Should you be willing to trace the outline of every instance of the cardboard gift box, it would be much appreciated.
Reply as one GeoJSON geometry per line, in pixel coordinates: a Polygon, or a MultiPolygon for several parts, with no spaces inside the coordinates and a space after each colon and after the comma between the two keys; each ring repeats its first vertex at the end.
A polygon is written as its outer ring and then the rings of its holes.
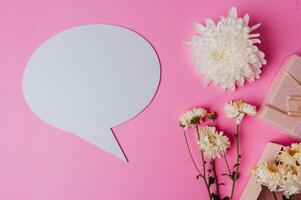
{"type": "MultiPolygon", "coordinates": [[[[261,200],[262,198],[261,194],[262,188],[260,184],[258,183],[253,175],[252,174],[241,196],[240,200],[261,200]]],[[[257,163],[261,163],[267,161],[267,162],[271,162],[275,160],[283,146],[278,144],[273,143],[269,142],[266,146],[260,158],[257,163]]],[[[274,200],[274,197],[273,197],[271,192],[267,191],[265,191],[266,200],[274,200]]],[[[282,199],[282,197],[281,193],[277,193],[278,199],[282,199]]],[[[297,195],[297,199],[301,199],[301,195],[297,195]]],[[[254,166],[256,165],[255,163],[254,166]]]]}
{"type": "Polygon", "coordinates": [[[265,98],[258,115],[261,118],[269,122],[273,125],[283,130],[291,136],[297,139],[301,139],[301,57],[296,55],[292,55],[286,59],[278,74],[273,81],[271,86],[265,98]]]}
{"type": "MultiPolygon", "coordinates": [[[[261,187],[261,185],[257,183],[255,177],[253,176],[251,176],[241,196],[240,200],[253,200],[260,199],[261,187]]],[[[274,161],[276,158],[282,146],[278,144],[272,143],[268,143],[265,148],[258,162],[259,163],[266,161],[274,161]]],[[[254,166],[256,165],[255,163],[254,166]]]]}

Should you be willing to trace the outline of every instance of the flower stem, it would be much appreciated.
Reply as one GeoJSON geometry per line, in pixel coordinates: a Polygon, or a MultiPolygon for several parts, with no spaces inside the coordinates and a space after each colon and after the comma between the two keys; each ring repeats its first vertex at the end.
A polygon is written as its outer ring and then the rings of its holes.
{"type": "MultiPolygon", "coordinates": [[[[202,174],[200,169],[199,169],[191,152],[191,151],[187,137],[185,129],[183,129],[184,136],[186,144],[189,154],[191,160],[195,168],[198,173],[198,177],[199,176],[203,179],[206,186],[209,197],[210,200],[211,200],[212,196],[210,190],[207,180],[205,176],[205,165],[203,160],[202,158],[203,166],[203,174],[202,174]]],[[[203,153],[201,150],[202,157],[203,159],[203,153]]]]}
{"type": "Polygon", "coordinates": [[[191,160],[194,166],[198,173],[198,175],[203,176],[194,159],[191,152],[187,137],[185,130],[183,130],[184,135],[186,144],[189,154],[191,160]]]}
{"type": "Polygon", "coordinates": [[[235,189],[236,182],[238,178],[238,176],[240,165],[240,158],[241,158],[240,154],[239,137],[239,124],[237,124],[236,129],[235,137],[236,143],[236,152],[237,154],[235,168],[234,173],[232,177],[232,186],[230,200],[234,199],[233,198],[234,193],[235,189]]]}
{"type": "Polygon", "coordinates": [[[296,194],[294,194],[290,196],[289,200],[296,200],[296,194]]]}
{"type": "Polygon", "coordinates": [[[203,167],[203,175],[204,173],[203,177],[202,177],[206,186],[208,194],[210,200],[212,199],[212,195],[210,190],[210,186],[206,178],[206,161],[205,161],[203,152],[201,149],[201,155],[203,167]]]}
{"type": "Polygon", "coordinates": [[[277,197],[275,192],[274,191],[272,192],[274,199],[275,200],[277,200],[277,197]]]}
{"type": "Polygon", "coordinates": [[[220,197],[219,185],[217,173],[216,172],[215,161],[213,158],[210,163],[211,163],[211,165],[213,172],[214,178],[215,182],[214,180],[216,188],[216,193],[217,197],[220,197]]]}
{"type": "Polygon", "coordinates": [[[261,187],[261,191],[262,199],[265,200],[266,200],[264,187],[262,185],[261,187]]]}
{"type": "MultiPolygon", "coordinates": [[[[210,190],[210,186],[207,180],[206,175],[206,162],[204,156],[204,154],[202,150],[200,150],[201,152],[201,157],[203,169],[203,177],[202,177],[206,186],[209,198],[211,200],[213,196],[212,195],[210,190]]],[[[199,139],[200,139],[199,128],[197,124],[196,125],[195,127],[197,132],[198,138],[199,139]]]]}
{"type": "Polygon", "coordinates": [[[230,176],[231,176],[231,172],[227,158],[226,154],[223,155],[225,156],[223,156],[226,164],[229,175],[230,176]]]}
{"type": "Polygon", "coordinates": [[[215,119],[212,119],[213,126],[217,127],[216,126],[216,122],[215,119]]]}

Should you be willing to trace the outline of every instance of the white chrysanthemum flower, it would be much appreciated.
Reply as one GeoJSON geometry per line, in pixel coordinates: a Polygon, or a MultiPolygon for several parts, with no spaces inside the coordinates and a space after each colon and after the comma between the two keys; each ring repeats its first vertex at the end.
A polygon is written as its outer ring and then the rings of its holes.
{"type": "Polygon", "coordinates": [[[180,126],[185,127],[189,127],[191,123],[192,118],[194,117],[194,113],[191,111],[187,111],[183,113],[182,113],[180,117],[179,122],[180,126]]]}
{"type": "Polygon", "coordinates": [[[277,157],[276,162],[278,162],[280,168],[281,166],[282,168],[282,178],[279,191],[283,192],[283,193],[288,199],[292,194],[297,194],[301,192],[301,171],[300,160],[301,148],[301,144],[294,143],[289,147],[283,147],[277,157]]]}
{"type": "Polygon", "coordinates": [[[286,166],[290,167],[291,166],[295,166],[297,163],[297,159],[296,161],[295,157],[297,153],[297,152],[292,149],[293,148],[287,147],[283,147],[279,153],[279,155],[277,157],[276,161],[280,162],[280,164],[286,166]]]}
{"type": "Polygon", "coordinates": [[[255,176],[257,181],[261,184],[268,187],[270,191],[282,192],[284,196],[289,199],[290,195],[299,194],[301,191],[301,167],[297,160],[301,149],[300,150],[301,144],[296,144],[291,145],[290,147],[283,147],[280,152],[276,159],[274,163],[268,163],[258,164],[252,171],[255,176]]]}
{"type": "Polygon", "coordinates": [[[284,193],[282,194],[285,195],[288,200],[290,196],[295,194],[299,194],[301,191],[301,174],[299,173],[297,174],[291,171],[288,171],[285,176],[281,181],[279,191],[284,193]]]}
{"type": "Polygon", "coordinates": [[[230,118],[234,118],[236,122],[236,124],[240,124],[245,115],[254,116],[255,116],[257,112],[256,110],[256,106],[250,105],[252,104],[247,103],[242,100],[238,100],[236,101],[232,101],[228,103],[225,104],[224,109],[225,112],[227,117],[230,118]]]}
{"type": "Polygon", "coordinates": [[[261,67],[266,64],[265,56],[263,52],[258,49],[255,44],[262,42],[257,38],[260,34],[256,33],[251,34],[251,32],[258,28],[260,24],[249,27],[249,15],[246,14],[243,18],[237,17],[236,7],[231,8],[227,17],[221,17],[220,21],[216,24],[212,19],[205,19],[205,25],[199,24],[195,24],[195,28],[199,35],[193,37],[189,43],[190,48],[192,53],[192,57],[197,69],[204,77],[205,82],[207,86],[211,82],[219,86],[223,89],[235,90],[236,85],[240,86],[244,86],[245,79],[252,82],[259,78],[261,71],[261,67]]]}
{"type": "Polygon", "coordinates": [[[201,118],[201,119],[205,117],[207,113],[207,110],[203,108],[199,108],[201,107],[197,108],[193,108],[192,111],[195,115],[197,117],[201,118]]]}
{"type": "Polygon", "coordinates": [[[185,112],[181,114],[179,121],[180,126],[184,128],[187,128],[193,124],[198,124],[200,120],[201,120],[206,116],[207,112],[207,110],[199,107],[200,108],[194,108],[191,110],[185,112]]]}
{"type": "Polygon", "coordinates": [[[294,157],[301,166],[301,143],[293,143],[291,146],[291,152],[293,152],[293,155],[294,157]]]}
{"type": "Polygon", "coordinates": [[[269,163],[265,162],[263,163],[259,163],[252,171],[256,179],[256,181],[264,186],[268,187],[269,190],[274,192],[278,191],[281,180],[281,175],[278,170],[277,166],[273,163],[269,163]]]}
{"type": "Polygon", "coordinates": [[[205,126],[199,130],[200,137],[198,141],[198,144],[200,148],[203,152],[205,156],[214,159],[219,158],[226,153],[226,151],[230,146],[230,142],[228,137],[224,135],[223,136],[223,132],[218,132],[215,127],[209,126],[205,126]]]}

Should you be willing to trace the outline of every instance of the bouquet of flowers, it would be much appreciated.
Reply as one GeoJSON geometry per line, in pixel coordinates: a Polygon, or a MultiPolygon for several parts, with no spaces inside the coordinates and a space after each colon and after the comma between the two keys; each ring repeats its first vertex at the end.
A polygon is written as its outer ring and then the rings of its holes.
{"type": "Polygon", "coordinates": [[[236,125],[236,131],[234,135],[236,142],[236,162],[232,170],[229,164],[226,154],[227,150],[230,146],[230,142],[228,137],[223,132],[218,130],[216,122],[217,114],[216,112],[211,112],[203,108],[194,108],[191,110],[184,112],[180,117],[179,124],[183,129],[184,136],[190,157],[195,168],[198,174],[197,177],[202,179],[207,189],[209,199],[212,200],[232,200],[234,194],[236,182],[238,178],[241,158],[240,154],[239,135],[240,124],[246,115],[252,116],[256,115],[256,107],[239,99],[238,101],[232,101],[225,104],[224,109],[228,118],[234,118],[236,125]],[[223,157],[227,167],[227,172],[221,174],[230,178],[232,182],[232,187],[229,196],[222,198],[219,191],[219,187],[221,184],[218,179],[218,174],[215,166],[215,162],[222,157],[223,157]],[[197,144],[200,150],[201,160],[202,165],[199,168],[191,152],[186,133],[187,128],[193,128],[195,131],[197,140],[197,144]],[[215,191],[212,193],[212,186],[215,185],[215,191]]]}

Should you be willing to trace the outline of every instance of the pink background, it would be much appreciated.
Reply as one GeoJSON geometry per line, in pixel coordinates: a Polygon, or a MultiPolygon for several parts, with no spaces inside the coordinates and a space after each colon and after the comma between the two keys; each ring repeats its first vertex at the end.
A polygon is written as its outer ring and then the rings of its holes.
{"type": "MultiPolygon", "coordinates": [[[[125,199],[132,200],[139,199],[188,200],[206,199],[207,195],[202,183],[195,179],[196,173],[189,159],[181,130],[178,126],[178,117],[181,112],[193,106],[200,105],[218,111],[220,128],[232,137],[235,126],[233,121],[224,119],[222,108],[225,101],[242,98],[259,106],[273,78],[285,57],[294,53],[301,53],[301,3],[296,0],[231,0],[227,1],[209,0],[126,0],[43,0],[0,0],[0,121],[0,200],[81,200],[85,199],[92,200],[106,199],[111,200],[125,199]],[[129,163],[123,162],[71,134],[59,130],[44,123],[33,114],[25,103],[21,88],[22,75],[26,64],[33,51],[44,41],[54,34],[67,28],[92,23],[111,23],[131,28],[143,35],[153,44],[159,55],[162,66],[162,80],[157,94],[154,100],[146,110],[133,120],[113,128],[129,159],[129,163]],[[216,20],[218,16],[227,14],[230,6],[237,6],[240,15],[248,12],[251,16],[251,25],[261,21],[263,25],[259,30],[263,43],[261,47],[267,55],[268,64],[264,69],[261,79],[235,92],[224,92],[213,86],[207,88],[203,87],[201,78],[197,76],[188,56],[184,43],[194,34],[192,26],[195,21],[202,22],[204,18],[213,16],[216,20]]],[[[241,176],[238,182],[237,194],[241,193],[248,179],[250,168],[255,165],[257,159],[268,141],[277,141],[287,145],[290,140],[280,131],[255,118],[247,118],[242,128],[242,161],[241,176]]],[[[232,150],[230,158],[233,164],[232,150]]],[[[223,169],[223,164],[217,166],[223,169]]],[[[223,187],[223,192],[229,187],[223,187]]]]}

